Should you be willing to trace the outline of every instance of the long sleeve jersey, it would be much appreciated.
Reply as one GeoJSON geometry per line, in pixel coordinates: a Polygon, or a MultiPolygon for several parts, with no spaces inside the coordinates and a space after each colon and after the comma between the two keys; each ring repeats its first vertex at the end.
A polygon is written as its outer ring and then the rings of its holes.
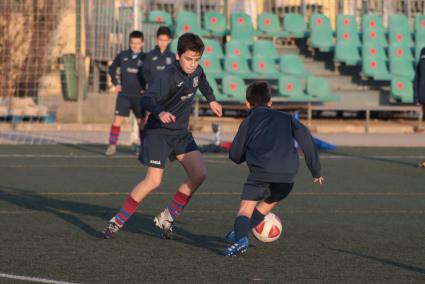
{"type": "Polygon", "coordinates": [[[304,153],[306,163],[313,177],[320,177],[320,163],[318,153],[309,130],[301,123],[293,118],[290,114],[273,110],[268,107],[255,107],[250,112],[246,119],[242,122],[232,144],[229,155],[230,159],[238,164],[246,161],[250,171],[249,178],[256,180],[270,182],[282,182],[289,183],[293,182],[299,167],[299,158],[294,143],[294,139],[298,142],[304,153]]]}
{"type": "Polygon", "coordinates": [[[153,84],[154,79],[160,76],[165,69],[167,65],[174,64],[176,55],[167,48],[162,54],[158,46],[157,45],[154,49],[147,53],[143,65],[143,75],[146,82],[149,85],[153,84]]]}

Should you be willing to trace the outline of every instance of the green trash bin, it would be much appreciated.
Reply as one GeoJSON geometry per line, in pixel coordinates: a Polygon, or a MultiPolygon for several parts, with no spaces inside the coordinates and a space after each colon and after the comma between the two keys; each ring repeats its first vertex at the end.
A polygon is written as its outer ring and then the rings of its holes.
{"type": "MultiPolygon", "coordinates": [[[[63,97],[65,101],[77,101],[78,97],[78,88],[77,65],[76,54],[65,54],[62,58],[62,62],[63,66],[60,71],[62,90],[63,97]]],[[[84,79],[83,96],[84,99],[87,98],[88,90],[87,86],[87,82],[85,74],[85,68],[82,68],[82,75],[84,79]]]]}

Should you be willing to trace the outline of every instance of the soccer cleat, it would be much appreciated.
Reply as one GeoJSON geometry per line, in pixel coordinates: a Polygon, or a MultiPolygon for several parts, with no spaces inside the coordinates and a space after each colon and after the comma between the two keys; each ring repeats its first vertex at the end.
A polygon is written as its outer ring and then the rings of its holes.
{"type": "Polygon", "coordinates": [[[236,242],[236,236],[234,231],[233,230],[229,232],[228,232],[225,237],[226,241],[232,244],[236,242]]]}
{"type": "Polygon", "coordinates": [[[171,239],[172,237],[172,233],[174,229],[174,220],[169,212],[168,208],[167,208],[159,214],[154,218],[154,224],[162,230],[161,237],[164,239],[171,239]]]}
{"type": "Polygon", "coordinates": [[[106,227],[103,231],[102,233],[102,237],[105,239],[108,239],[112,237],[112,235],[120,230],[122,226],[119,226],[115,221],[115,217],[113,217],[108,223],[106,227]]]}
{"type": "Polygon", "coordinates": [[[116,145],[109,145],[106,151],[105,150],[105,155],[107,156],[111,156],[115,154],[116,154],[116,145]]]}
{"type": "Polygon", "coordinates": [[[238,241],[233,244],[224,250],[224,255],[227,256],[236,256],[240,255],[244,253],[248,250],[249,242],[248,237],[243,237],[238,241]]]}

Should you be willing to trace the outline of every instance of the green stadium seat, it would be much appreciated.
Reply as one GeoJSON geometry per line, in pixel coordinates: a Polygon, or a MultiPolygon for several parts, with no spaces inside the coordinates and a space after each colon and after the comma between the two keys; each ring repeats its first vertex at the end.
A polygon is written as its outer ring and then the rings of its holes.
{"type": "Polygon", "coordinates": [[[230,32],[232,40],[238,40],[244,43],[245,44],[252,45],[254,41],[254,37],[258,34],[257,33],[253,26],[251,17],[248,14],[240,12],[241,13],[233,13],[231,16],[231,30],[230,32]]]}
{"type": "Polygon", "coordinates": [[[376,43],[374,44],[366,44],[362,46],[362,56],[363,58],[376,59],[381,59],[386,61],[387,60],[387,56],[383,46],[380,45],[376,43]]]}
{"type": "Polygon", "coordinates": [[[253,49],[253,56],[263,55],[265,54],[271,58],[273,58],[275,60],[279,58],[279,55],[277,50],[275,46],[272,41],[266,40],[258,40],[254,42],[253,49]]]}
{"type": "Polygon", "coordinates": [[[413,42],[410,29],[409,26],[409,22],[408,18],[404,15],[390,15],[389,18],[389,40],[390,44],[402,44],[410,47],[413,46],[413,42]]]}
{"type": "Polygon", "coordinates": [[[411,81],[409,80],[410,79],[397,77],[392,79],[391,84],[391,91],[390,96],[395,99],[399,100],[403,103],[413,103],[414,101],[414,96],[413,85],[411,81]]]}
{"type": "Polygon", "coordinates": [[[343,63],[348,66],[352,66],[359,65],[361,62],[361,58],[360,54],[359,49],[358,47],[349,43],[345,43],[344,42],[340,43],[337,43],[335,47],[334,61],[338,62],[343,63]]]}
{"type": "Polygon", "coordinates": [[[217,40],[211,39],[203,39],[204,44],[205,46],[204,55],[213,56],[215,56],[220,59],[224,57],[223,51],[221,46],[219,42],[217,40]]]}
{"type": "Polygon", "coordinates": [[[203,55],[200,62],[201,66],[208,77],[215,78],[221,78],[225,75],[219,59],[215,56],[203,55]]]}
{"type": "Polygon", "coordinates": [[[415,42],[416,46],[420,45],[421,46],[425,46],[425,15],[417,15],[415,19],[415,42]]]}
{"type": "Polygon", "coordinates": [[[323,101],[337,101],[341,98],[332,94],[329,85],[328,81],[326,79],[317,77],[315,76],[309,76],[307,79],[307,94],[318,100],[323,101]]]}
{"type": "Polygon", "coordinates": [[[206,30],[213,36],[221,37],[226,35],[228,33],[227,29],[227,25],[225,16],[219,12],[215,11],[209,11],[204,14],[203,21],[203,28],[206,30]]]}
{"type": "Polygon", "coordinates": [[[313,48],[318,48],[322,52],[329,52],[333,50],[334,46],[333,32],[329,18],[322,14],[315,13],[310,20],[310,31],[311,29],[310,38],[310,46],[313,48]]]}
{"type": "Polygon", "coordinates": [[[354,16],[350,15],[344,15],[340,14],[337,16],[336,39],[337,44],[341,43],[345,43],[353,45],[357,47],[361,46],[361,42],[360,40],[358,27],[354,16]]]}
{"type": "Polygon", "coordinates": [[[275,37],[286,37],[288,34],[281,28],[278,16],[274,14],[266,12],[262,12],[264,13],[259,14],[257,18],[257,23],[258,31],[263,35],[275,37]]]}
{"type": "Polygon", "coordinates": [[[363,44],[378,44],[383,46],[387,46],[387,43],[382,18],[381,16],[374,14],[370,13],[363,16],[362,22],[362,26],[363,44]]]}
{"type": "Polygon", "coordinates": [[[149,13],[148,20],[149,22],[153,22],[163,24],[167,26],[172,26],[173,24],[171,14],[165,11],[155,10],[154,10],[149,13]]]}
{"type": "Polygon", "coordinates": [[[419,43],[416,43],[415,48],[415,62],[418,63],[419,61],[420,54],[423,47],[424,49],[425,45],[425,42],[421,43],[423,44],[419,43]]]}
{"type": "Polygon", "coordinates": [[[403,45],[391,44],[389,47],[388,52],[388,56],[390,59],[400,57],[405,58],[408,60],[413,61],[414,59],[412,52],[410,47],[403,45]]]}
{"type": "Polygon", "coordinates": [[[253,57],[252,65],[253,67],[253,71],[258,74],[257,77],[259,79],[277,79],[280,75],[278,71],[277,70],[275,60],[266,54],[264,55],[258,55],[253,57]]]}
{"type": "Polygon", "coordinates": [[[307,25],[306,23],[303,15],[294,13],[289,13],[284,16],[284,20],[283,29],[288,35],[288,37],[299,38],[303,38],[308,34],[307,29],[307,25]]]}
{"type": "Polygon", "coordinates": [[[414,69],[412,61],[402,57],[390,57],[390,71],[394,78],[395,77],[403,77],[413,81],[415,74],[415,69],[414,69]]]}
{"type": "Polygon", "coordinates": [[[247,87],[243,79],[237,76],[229,75],[228,75],[223,78],[222,85],[222,87],[224,95],[231,97],[230,98],[239,102],[245,102],[246,100],[246,91],[247,87]]]}
{"type": "Polygon", "coordinates": [[[280,58],[280,71],[282,74],[289,75],[301,78],[304,78],[310,75],[305,69],[304,64],[300,56],[292,54],[285,54],[287,55],[282,55],[280,58]]]}
{"type": "Polygon", "coordinates": [[[226,56],[236,56],[241,57],[247,59],[251,59],[251,53],[249,49],[249,46],[238,40],[232,40],[230,41],[225,44],[226,56]]]}
{"type": "Polygon", "coordinates": [[[169,46],[170,51],[176,54],[177,52],[177,47],[178,39],[176,38],[172,40],[169,46]]]}
{"type": "Polygon", "coordinates": [[[292,76],[282,76],[279,78],[278,85],[278,96],[282,96],[283,97],[288,98],[289,101],[311,101],[314,99],[313,98],[304,92],[299,78],[292,76]]]}
{"type": "Polygon", "coordinates": [[[189,32],[194,33],[200,36],[203,36],[208,34],[208,32],[202,29],[198,21],[198,17],[195,13],[188,11],[181,11],[177,13],[176,28],[176,35],[179,36],[185,33],[189,32]]]}
{"type": "Polygon", "coordinates": [[[380,58],[373,58],[363,57],[362,62],[362,75],[366,76],[371,77],[375,80],[390,81],[392,77],[388,70],[385,60],[380,58]]]}
{"type": "Polygon", "coordinates": [[[258,75],[251,71],[251,70],[246,59],[242,57],[230,55],[225,57],[224,64],[224,68],[226,73],[239,76],[240,77],[245,79],[249,79],[258,77],[258,75]]]}

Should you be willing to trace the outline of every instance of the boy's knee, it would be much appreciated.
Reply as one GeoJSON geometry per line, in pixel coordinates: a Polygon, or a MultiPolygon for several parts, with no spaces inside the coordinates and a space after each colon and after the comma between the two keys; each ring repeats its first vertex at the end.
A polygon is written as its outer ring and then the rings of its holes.
{"type": "Polygon", "coordinates": [[[152,190],[158,188],[161,184],[161,179],[159,178],[148,178],[144,180],[146,181],[145,182],[148,188],[152,190]]]}
{"type": "Polygon", "coordinates": [[[197,172],[192,175],[191,174],[191,178],[194,182],[198,183],[202,183],[207,177],[208,173],[206,169],[198,169],[197,172]]]}

